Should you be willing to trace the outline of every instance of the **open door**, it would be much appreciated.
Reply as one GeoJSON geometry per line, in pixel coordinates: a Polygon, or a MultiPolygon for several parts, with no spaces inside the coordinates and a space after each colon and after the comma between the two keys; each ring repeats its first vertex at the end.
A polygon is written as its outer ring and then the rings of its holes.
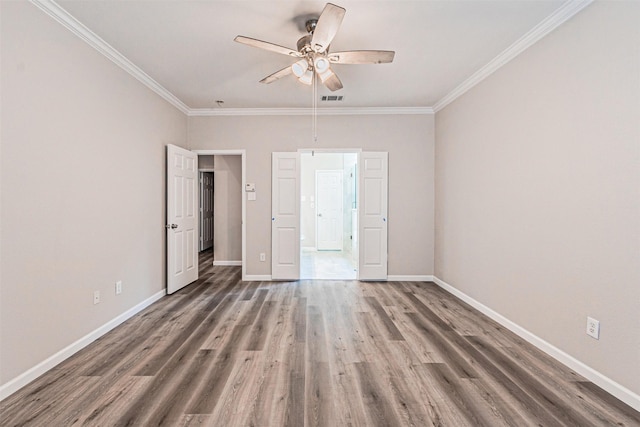
{"type": "Polygon", "coordinates": [[[359,280],[387,280],[387,238],[388,226],[387,222],[388,194],[388,152],[361,152],[360,157],[360,186],[359,221],[359,280]]]}
{"type": "Polygon", "coordinates": [[[167,293],[170,294],[175,292],[198,279],[198,220],[197,216],[198,202],[198,183],[197,154],[173,145],[167,145],[167,174],[166,178],[167,188],[167,222],[166,226],[167,238],[167,293]]]}
{"type": "Polygon", "coordinates": [[[273,280],[298,280],[300,273],[300,160],[298,153],[280,153],[274,152],[272,156],[272,234],[271,238],[272,244],[272,267],[271,276],[273,280]]]}

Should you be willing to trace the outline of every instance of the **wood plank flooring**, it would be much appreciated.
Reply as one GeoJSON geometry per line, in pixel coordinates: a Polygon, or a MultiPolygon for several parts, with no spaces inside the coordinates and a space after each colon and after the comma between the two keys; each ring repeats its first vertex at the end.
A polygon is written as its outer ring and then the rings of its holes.
{"type": "Polygon", "coordinates": [[[179,292],[164,298],[0,403],[0,425],[9,426],[474,426],[640,426],[640,414],[431,283],[331,281],[241,282],[240,267],[212,267],[210,252],[201,258],[200,280],[179,292]]]}

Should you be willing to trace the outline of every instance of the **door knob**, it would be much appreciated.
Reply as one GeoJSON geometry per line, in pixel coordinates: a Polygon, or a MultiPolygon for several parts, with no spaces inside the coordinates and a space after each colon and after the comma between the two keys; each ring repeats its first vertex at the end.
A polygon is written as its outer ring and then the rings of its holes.
{"type": "Polygon", "coordinates": [[[165,228],[170,229],[168,228],[173,229],[174,229],[178,228],[178,225],[176,224],[170,224],[165,225],[165,228]]]}
{"type": "Polygon", "coordinates": [[[320,213],[319,212],[318,217],[322,217],[322,214],[320,213]]]}

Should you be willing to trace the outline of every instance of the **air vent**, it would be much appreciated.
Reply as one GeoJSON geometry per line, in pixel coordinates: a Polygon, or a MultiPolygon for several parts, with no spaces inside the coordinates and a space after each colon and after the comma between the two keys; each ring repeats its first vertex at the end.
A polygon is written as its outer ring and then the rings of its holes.
{"type": "Polygon", "coordinates": [[[343,101],[343,96],[333,95],[326,96],[326,95],[321,97],[321,101],[343,101]]]}

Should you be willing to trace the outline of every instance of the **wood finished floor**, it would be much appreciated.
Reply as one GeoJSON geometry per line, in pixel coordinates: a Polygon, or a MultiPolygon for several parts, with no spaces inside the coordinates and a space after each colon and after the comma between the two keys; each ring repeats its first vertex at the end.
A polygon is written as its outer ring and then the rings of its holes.
{"type": "Polygon", "coordinates": [[[350,426],[596,426],[615,425],[640,426],[640,414],[431,283],[366,283],[351,281],[241,282],[240,267],[211,267],[210,254],[201,259],[201,279],[185,289],[158,302],[0,403],[0,425],[7,426],[350,426]]]}

